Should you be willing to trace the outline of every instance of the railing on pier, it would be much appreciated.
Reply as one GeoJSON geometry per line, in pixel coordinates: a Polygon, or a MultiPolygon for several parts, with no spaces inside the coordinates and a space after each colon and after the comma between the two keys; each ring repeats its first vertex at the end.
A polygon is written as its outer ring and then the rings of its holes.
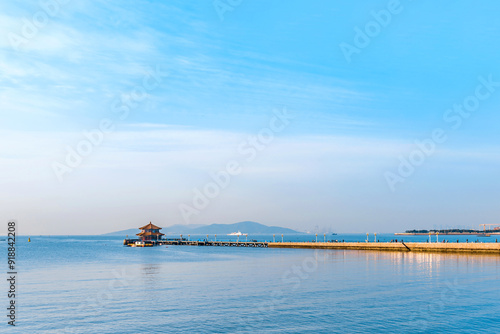
{"type": "Polygon", "coordinates": [[[173,240],[164,240],[161,242],[165,245],[177,245],[200,246],[205,246],[240,247],[268,247],[268,242],[248,241],[220,241],[198,240],[193,240],[191,241],[183,239],[175,239],[173,240]]]}

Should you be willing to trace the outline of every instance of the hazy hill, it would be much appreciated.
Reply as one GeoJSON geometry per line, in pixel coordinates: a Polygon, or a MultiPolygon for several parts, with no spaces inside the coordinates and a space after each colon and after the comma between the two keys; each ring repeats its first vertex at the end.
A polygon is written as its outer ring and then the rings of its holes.
{"type": "Polygon", "coordinates": [[[228,234],[240,231],[241,233],[256,234],[279,234],[283,233],[290,234],[300,233],[294,230],[286,228],[273,226],[268,226],[255,222],[248,221],[231,224],[213,224],[192,229],[190,232],[193,234],[228,234]]]}
{"type": "MultiPolygon", "coordinates": [[[[163,228],[162,228],[161,232],[167,234],[180,234],[202,226],[208,226],[206,225],[199,224],[185,225],[178,224],[163,228]]],[[[107,233],[102,235],[109,236],[124,236],[128,235],[129,237],[133,237],[138,233],[141,231],[137,228],[132,228],[130,229],[122,230],[114,232],[107,233]]]]}
{"type": "MultiPolygon", "coordinates": [[[[178,224],[163,228],[161,232],[167,235],[190,234],[196,235],[197,234],[217,234],[224,235],[239,231],[245,234],[292,234],[301,233],[291,229],[274,226],[267,226],[259,223],[248,221],[242,222],[231,224],[222,224],[200,225],[182,225],[178,224]]],[[[141,231],[136,228],[125,230],[103,234],[109,236],[125,236],[127,235],[131,238],[141,231]]]]}

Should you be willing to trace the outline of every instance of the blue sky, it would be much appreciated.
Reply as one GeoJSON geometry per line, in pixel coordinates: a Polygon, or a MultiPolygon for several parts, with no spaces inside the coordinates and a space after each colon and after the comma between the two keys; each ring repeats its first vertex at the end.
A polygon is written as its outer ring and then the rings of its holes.
{"type": "Polygon", "coordinates": [[[481,223],[498,223],[499,164],[500,87],[479,103],[479,107],[455,129],[444,118],[446,111],[473,95],[482,78],[500,81],[498,3],[493,1],[369,1],[350,3],[342,1],[235,1],[221,19],[212,0],[187,4],[183,1],[119,1],[93,2],[64,0],[56,6],[42,8],[37,1],[0,4],[0,148],[2,220],[17,219],[26,234],[89,234],[130,228],[151,220],[163,226],[179,223],[228,223],[249,220],[307,231],[330,229],[339,232],[389,232],[415,228],[477,227],[481,223]],[[397,173],[401,156],[408,157],[418,149],[415,143],[429,138],[435,128],[443,129],[447,137],[404,181],[391,188],[386,179],[387,172],[397,173]],[[235,159],[243,168],[204,208],[186,218],[179,206],[192,206],[195,193],[212,181],[210,175],[222,170],[235,159]],[[75,149],[86,139],[84,133],[98,128],[103,119],[111,120],[113,128],[75,168],[58,179],[53,163],[65,164],[68,147],[75,149]],[[286,110],[294,118],[250,161],[237,149],[268,126],[275,115],[286,110]],[[372,12],[387,11],[391,5],[400,8],[385,25],[348,62],[339,46],[344,43],[355,45],[356,26],[363,31],[374,19],[372,12]],[[145,80],[156,71],[161,82],[134,101],[145,80]],[[122,106],[125,100],[129,113],[121,120],[116,106],[122,106]],[[28,24],[36,26],[36,33],[25,35],[28,24]]]}

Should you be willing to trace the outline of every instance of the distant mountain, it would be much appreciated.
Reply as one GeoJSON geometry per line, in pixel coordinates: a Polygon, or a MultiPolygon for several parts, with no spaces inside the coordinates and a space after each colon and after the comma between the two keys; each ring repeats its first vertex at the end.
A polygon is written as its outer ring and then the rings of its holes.
{"type": "MultiPolygon", "coordinates": [[[[169,227],[163,228],[162,228],[161,232],[167,234],[179,234],[183,233],[188,230],[190,231],[191,230],[199,227],[206,226],[206,225],[199,224],[195,224],[185,225],[177,224],[169,227]]],[[[133,237],[138,233],[141,231],[137,228],[132,228],[130,229],[122,230],[114,232],[107,233],[101,235],[108,236],[124,236],[128,235],[129,237],[133,237]]]]}
{"type": "Polygon", "coordinates": [[[247,234],[279,234],[283,233],[290,234],[295,234],[300,232],[287,228],[272,226],[267,226],[259,223],[248,221],[244,221],[246,222],[242,222],[231,224],[213,224],[196,228],[191,230],[190,233],[195,234],[220,234],[222,235],[240,231],[242,233],[247,234]]]}
{"type": "Polygon", "coordinates": [[[190,231],[197,228],[202,227],[207,225],[199,224],[191,224],[187,225],[177,224],[168,227],[164,227],[161,231],[162,233],[169,234],[182,234],[186,232],[186,231],[190,231]]]}
{"type": "MultiPolygon", "coordinates": [[[[224,235],[239,231],[245,234],[296,234],[300,232],[287,228],[272,226],[267,226],[259,223],[248,221],[231,224],[192,225],[184,225],[178,224],[163,228],[161,232],[167,235],[192,234],[194,235],[199,234],[217,234],[224,235]]],[[[141,231],[137,229],[130,229],[104,234],[102,235],[111,236],[126,236],[133,237],[141,231]]]]}

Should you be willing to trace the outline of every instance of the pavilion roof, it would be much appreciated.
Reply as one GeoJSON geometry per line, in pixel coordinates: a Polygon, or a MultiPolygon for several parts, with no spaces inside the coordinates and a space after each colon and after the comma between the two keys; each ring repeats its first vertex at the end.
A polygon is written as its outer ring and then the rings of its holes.
{"type": "Polygon", "coordinates": [[[155,225],[150,222],[150,223],[144,226],[139,228],[139,229],[143,230],[144,229],[162,229],[162,228],[155,225]]]}
{"type": "Polygon", "coordinates": [[[165,235],[162,233],[158,232],[154,233],[156,232],[145,232],[143,231],[135,235],[140,236],[156,236],[165,235]]]}

